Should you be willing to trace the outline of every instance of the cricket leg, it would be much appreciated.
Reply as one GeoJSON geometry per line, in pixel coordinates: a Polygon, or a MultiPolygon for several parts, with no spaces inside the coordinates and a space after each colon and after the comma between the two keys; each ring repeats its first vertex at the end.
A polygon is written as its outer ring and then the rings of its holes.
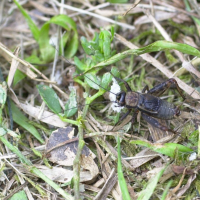
{"type": "Polygon", "coordinates": [[[185,95],[184,97],[183,91],[178,85],[177,81],[173,78],[170,78],[172,79],[169,79],[166,81],[156,86],[148,91],[148,93],[155,96],[159,96],[161,95],[168,89],[172,86],[176,86],[175,87],[182,98],[185,100],[185,95]]]}
{"type": "Polygon", "coordinates": [[[142,114],[142,118],[154,127],[155,127],[164,131],[168,131],[173,133],[176,134],[177,132],[171,129],[170,129],[167,127],[158,122],[156,119],[150,116],[143,112],[140,114],[142,114]]]}

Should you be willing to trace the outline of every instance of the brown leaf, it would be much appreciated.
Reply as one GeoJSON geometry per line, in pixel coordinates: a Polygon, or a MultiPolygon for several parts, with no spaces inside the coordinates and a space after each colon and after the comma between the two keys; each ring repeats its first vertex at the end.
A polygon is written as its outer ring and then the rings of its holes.
{"type": "MultiPolygon", "coordinates": [[[[66,127],[64,128],[60,128],[53,132],[50,137],[46,146],[46,151],[50,153],[49,154],[48,157],[50,161],[60,164],[60,165],[71,166],[73,165],[73,162],[77,152],[78,145],[78,141],[74,141],[70,143],[68,141],[73,138],[74,132],[74,128],[70,127],[66,127]]],[[[85,145],[82,152],[82,155],[89,156],[90,154],[90,150],[85,145]]]]}
{"type": "MultiPolygon", "coordinates": [[[[172,171],[177,174],[183,174],[185,167],[184,166],[180,166],[172,165],[172,171]]],[[[190,174],[188,175],[194,174],[194,171],[191,169],[186,169],[185,174],[190,174]]]]}

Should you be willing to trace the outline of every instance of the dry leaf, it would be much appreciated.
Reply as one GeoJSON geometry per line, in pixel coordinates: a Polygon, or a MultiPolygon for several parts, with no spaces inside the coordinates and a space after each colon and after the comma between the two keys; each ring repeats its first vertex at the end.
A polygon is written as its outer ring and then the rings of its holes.
{"type": "MultiPolygon", "coordinates": [[[[180,166],[172,165],[172,171],[177,174],[183,174],[183,173],[185,169],[185,167],[184,166],[180,166]]],[[[189,174],[190,175],[194,174],[194,170],[190,169],[187,168],[185,172],[185,174],[189,174]]]]}
{"type": "MultiPolygon", "coordinates": [[[[63,127],[67,125],[67,123],[62,121],[57,115],[52,113],[48,111],[44,111],[42,114],[41,118],[39,120],[50,125],[52,125],[56,127],[63,127]]],[[[21,102],[19,106],[23,109],[23,111],[32,117],[35,117],[33,118],[38,119],[38,113],[40,112],[40,108],[39,107],[35,107],[29,104],[30,105],[27,105],[22,103],[21,102]]]]}
{"type": "MultiPolygon", "coordinates": [[[[172,13],[160,11],[156,11],[154,16],[157,21],[161,21],[165,20],[170,19],[177,15],[176,13],[172,13]]],[[[144,15],[140,17],[136,20],[135,21],[134,25],[144,24],[146,23],[150,23],[152,22],[150,18],[149,20],[149,17],[145,15],[144,15]]]]}
{"type": "MultiPolygon", "coordinates": [[[[70,142],[70,140],[73,140],[74,132],[74,128],[70,127],[66,127],[64,128],[60,128],[52,133],[50,137],[46,146],[46,150],[48,159],[51,161],[60,165],[68,166],[72,166],[77,153],[78,145],[78,140],[70,142]]],[[[82,171],[80,175],[82,182],[95,180],[99,172],[98,168],[95,162],[94,161],[94,155],[86,145],[85,145],[82,151],[81,160],[81,168],[85,170],[83,171],[82,171]]]]}

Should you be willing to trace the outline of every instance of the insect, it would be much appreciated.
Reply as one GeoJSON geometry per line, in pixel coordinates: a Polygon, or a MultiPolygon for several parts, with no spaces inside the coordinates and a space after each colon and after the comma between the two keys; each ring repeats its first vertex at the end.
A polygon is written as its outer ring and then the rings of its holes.
{"type": "Polygon", "coordinates": [[[127,90],[127,92],[122,91],[116,94],[116,102],[119,106],[123,106],[127,108],[128,110],[126,114],[120,119],[122,120],[128,116],[130,112],[134,109],[134,113],[132,119],[132,123],[134,123],[136,117],[139,111],[141,111],[141,114],[142,118],[154,127],[158,128],[164,131],[169,131],[175,133],[177,133],[176,132],[163,125],[159,123],[157,119],[161,119],[168,120],[172,119],[180,115],[180,111],[178,107],[173,104],[159,98],[164,92],[172,86],[175,86],[177,90],[183,99],[184,101],[185,99],[185,95],[184,97],[183,92],[181,89],[178,85],[176,80],[173,78],[169,79],[166,81],[156,86],[149,90],[148,86],[145,86],[141,93],[132,91],[130,87],[127,82],[119,78],[115,77],[118,81],[122,81],[124,84],[127,90]]]}

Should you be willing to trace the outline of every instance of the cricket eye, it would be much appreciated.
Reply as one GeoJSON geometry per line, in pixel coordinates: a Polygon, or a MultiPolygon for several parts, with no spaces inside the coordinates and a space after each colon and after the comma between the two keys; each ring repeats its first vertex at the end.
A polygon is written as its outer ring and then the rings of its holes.
{"type": "Polygon", "coordinates": [[[116,100],[119,101],[120,101],[121,95],[121,93],[117,93],[116,96],[116,100]]]}

